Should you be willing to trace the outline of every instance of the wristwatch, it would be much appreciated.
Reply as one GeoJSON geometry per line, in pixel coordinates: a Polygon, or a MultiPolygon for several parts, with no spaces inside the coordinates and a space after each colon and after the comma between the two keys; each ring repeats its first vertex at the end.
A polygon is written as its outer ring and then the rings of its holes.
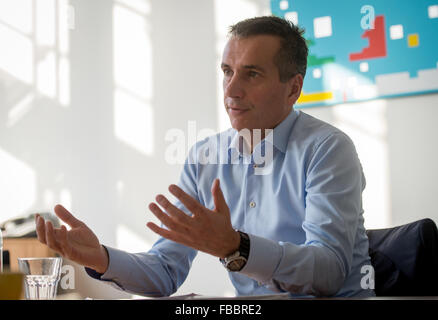
{"type": "Polygon", "coordinates": [[[250,246],[250,241],[249,236],[245,233],[241,231],[237,230],[240,235],[240,244],[238,250],[223,259],[220,259],[221,262],[228,271],[234,272],[239,271],[244,267],[247,262],[249,256],[250,246]]]}

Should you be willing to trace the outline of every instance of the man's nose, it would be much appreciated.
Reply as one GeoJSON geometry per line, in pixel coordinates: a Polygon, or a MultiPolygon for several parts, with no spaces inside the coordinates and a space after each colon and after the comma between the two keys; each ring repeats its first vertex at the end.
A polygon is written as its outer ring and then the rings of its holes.
{"type": "Polygon", "coordinates": [[[224,93],[225,97],[239,98],[243,98],[245,94],[245,91],[241,80],[236,74],[227,80],[224,80],[224,93]]]}

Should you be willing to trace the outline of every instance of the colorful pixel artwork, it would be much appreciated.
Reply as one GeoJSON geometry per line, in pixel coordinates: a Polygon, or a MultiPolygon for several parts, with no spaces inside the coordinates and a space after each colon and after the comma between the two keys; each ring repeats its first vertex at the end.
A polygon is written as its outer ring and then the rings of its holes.
{"type": "Polygon", "coordinates": [[[271,0],[272,14],[285,18],[305,29],[305,37],[309,47],[308,66],[302,93],[297,103],[298,108],[393,97],[438,92],[438,0],[369,0],[365,1],[353,0],[271,0]]]}

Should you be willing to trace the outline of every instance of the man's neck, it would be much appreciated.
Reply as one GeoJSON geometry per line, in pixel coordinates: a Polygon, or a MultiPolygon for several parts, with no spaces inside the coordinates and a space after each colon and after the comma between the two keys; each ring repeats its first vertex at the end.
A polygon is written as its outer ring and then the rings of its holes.
{"type": "Polygon", "coordinates": [[[260,129],[248,129],[250,133],[249,137],[247,134],[242,134],[241,136],[248,149],[249,149],[251,154],[252,154],[254,149],[259,143],[265,139],[266,135],[267,134],[268,134],[276,127],[287,118],[289,114],[293,111],[292,107],[289,112],[282,117],[272,128],[260,129]],[[255,130],[258,130],[255,135],[255,130]]]}

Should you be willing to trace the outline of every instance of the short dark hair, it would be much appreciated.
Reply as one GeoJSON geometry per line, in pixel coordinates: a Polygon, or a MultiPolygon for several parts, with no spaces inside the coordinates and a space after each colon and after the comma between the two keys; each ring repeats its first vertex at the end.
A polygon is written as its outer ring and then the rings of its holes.
{"type": "Polygon", "coordinates": [[[295,25],[291,22],[285,19],[274,16],[263,16],[247,19],[230,26],[229,35],[240,38],[245,38],[258,35],[273,35],[281,38],[281,46],[274,60],[274,62],[278,68],[280,77],[280,81],[285,82],[298,73],[305,77],[307,66],[308,47],[306,41],[303,36],[304,30],[295,25]]]}

